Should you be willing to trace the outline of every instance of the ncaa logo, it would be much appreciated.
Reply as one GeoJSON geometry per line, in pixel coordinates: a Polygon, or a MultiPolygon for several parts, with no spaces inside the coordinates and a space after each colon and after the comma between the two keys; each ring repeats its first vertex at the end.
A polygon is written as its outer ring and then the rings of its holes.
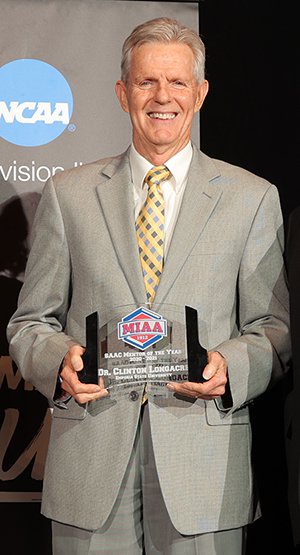
{"type": "Polygon", "coordinates": [[[134,311],[122,318],[122,321],[118,323],[118,339],[141,350],[145,350],[150,346],[167,336],[167,321],[158,314],[142,307],[134,311]]]}
{"type": "Polygon", "coordinates": [[[73,98],[71,90],[65,78],[56,68],[45,62],[35,59],[19,59],[8,63],[0,68],[0,137],[13,144],[28,147],[34,147],[47,144],[60,136],[69,124],[73,109],[73,98]]]}

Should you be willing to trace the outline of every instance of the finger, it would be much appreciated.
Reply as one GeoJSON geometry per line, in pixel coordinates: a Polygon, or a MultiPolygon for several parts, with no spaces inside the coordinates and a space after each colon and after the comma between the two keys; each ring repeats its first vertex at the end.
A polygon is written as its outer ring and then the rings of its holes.
{"type": "Polygon", "coordinates": [[[225,371],[225,366],[224,359],[221,359],[221,357],[218,357],[214,356],[216,357],[211,357],[211,359],[205,367],[202,374],[204,379],[208,381],[212,379],[219,371],[225,371]]]}
{"type": "Polygon", "coordinates": [[[106,389],[102,389],[96,394],[90,394],[82,393],[74,395],[75,400],[80,404],[85,404],[90,402],[94,402],[109,395],[108,391],[106,389]]]}
{"type": "Polygon", "coordinates": [[[105,389],[106,385],[105,387],[105,382],[103,377],[101,375],[98,380],[98,384],[101,389],[105,389]]]}
{"type": "Polygon", "coordinates": [[[82,370],[84,366],[82,356],[84,352],[84,348],[78,347],[70,351],[70,362],[72,369],[76,371],[77,372],[82,370]]]}
{"type": "Polygon", "coordinates": [[[104,388],[94,384],[81,384],[81,382],[73,384],[66,382],[64,386],[64,390],[75,398],[78,402],[83,403],[100,398],[108,395],[108,391],[104,388]]]}
{"type": "Polygon", "coordinates": [[[227,380],[226,376],[222,375],[221,377],[214,376],[209,382],[205,383],[182,382],[181,384],[168,383],[167,388],[171,391],[178,394],[191,397],[205,398],[209,399],[219,397],[225,393],[225,387],[227,380]]]}
{"type": "Polygon", "coordinates": [[[172,383],[167,383],[167,388],[174,393],[180,394],[181,395],[193,397],[201,395],[202,392],[198,388],[191,386],[189,387],[185,385],[174,384],[172,383]]]}
{"type": "Polygon", "coordinates": [[[209,380],[216,374],[217,370],[217,368],[212,364],[210,363],[205,366],[205,367],[202,374],[203,378],[208,381],[209,380]]]}

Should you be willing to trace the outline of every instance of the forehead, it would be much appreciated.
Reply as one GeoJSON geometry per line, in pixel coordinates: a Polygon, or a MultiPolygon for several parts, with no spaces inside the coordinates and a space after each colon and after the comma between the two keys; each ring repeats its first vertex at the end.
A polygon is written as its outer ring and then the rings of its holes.
{"type": "Polygon", "coordinates": [[[149,72],[176,72],[181,74],[184,73],[192,77],[194,70],[194,55],[190,47],[186,44],[175,42],[167,43],[155,42],[153,43],[146,43],[136,47],[133,49],[132,54],[130,72],[132,74],[143,74],[149,72]]]}

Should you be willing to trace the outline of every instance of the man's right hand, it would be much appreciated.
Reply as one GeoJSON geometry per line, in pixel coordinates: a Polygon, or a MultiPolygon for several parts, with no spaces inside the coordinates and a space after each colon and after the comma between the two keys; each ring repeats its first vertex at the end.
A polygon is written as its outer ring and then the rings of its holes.
{"type": "Polygon", "coordinates": [[[74,345],[69,350],[64,359],[62,369],[60,373],[61,383],[61,387],[66,393],[70,395],[80,404],[84,404],[90,401],[94,401],[97,399],[107,396],[109,392],[104,387],[103,378],[99,378],[99,385],[91,384],[85,384],[80,381],[78,377],[78,372],[82,370],[84,366],[82,356],[85,350],[82,346],[74,345]]]}

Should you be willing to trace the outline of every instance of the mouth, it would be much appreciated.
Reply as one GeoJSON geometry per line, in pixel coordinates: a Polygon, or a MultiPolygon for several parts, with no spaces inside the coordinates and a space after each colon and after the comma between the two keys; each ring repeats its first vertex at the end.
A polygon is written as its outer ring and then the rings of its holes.
{"type": "Polygon", "coordinates": [[[175,112],[148,112],[148,114],[147,114],[151,119],[162,120],[174,120],[177,115],[177,113],[175,112]]]}

